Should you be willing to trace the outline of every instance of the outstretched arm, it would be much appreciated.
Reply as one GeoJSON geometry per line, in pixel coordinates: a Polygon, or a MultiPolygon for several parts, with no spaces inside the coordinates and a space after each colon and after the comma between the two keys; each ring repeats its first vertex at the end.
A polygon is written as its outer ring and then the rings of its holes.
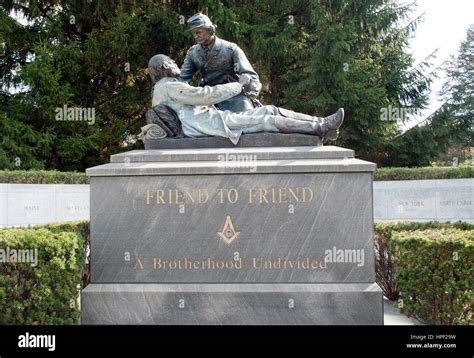
{"type": "Polygon", "coordinates": [[[167,92],[170,99],[181,104],[192,105],[212,105],[229,99],[241,93],[242,89],[242,85],[238,82],[234,82],[215,86],[195,87],[189,85],[181,82],[172,82],[167,84],[167,92]]]}
{"type": "Polygon", "coordinates": [[[252,80],[250,86],[254,92],[259,92],[262,86],[260,82],[258,74],[254,70],[252,66],[248,60],[244,52],[237,46],[236,46],[234,50],[233,59],[235,72],[239,75],[246,74],[250,76],[252,80]]]}

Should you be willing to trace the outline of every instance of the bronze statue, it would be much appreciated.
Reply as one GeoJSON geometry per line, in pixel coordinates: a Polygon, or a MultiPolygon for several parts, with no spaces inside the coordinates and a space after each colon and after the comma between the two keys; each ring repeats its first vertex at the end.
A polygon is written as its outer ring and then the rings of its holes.
{"type": "Polygon", "coordinates": [[[173,118],[179,120],[174,131],[169,128],[162,128],[161,137],[173,136],[177,133],[188,137],[219,136],[228,138],[236,145],[242,133],[274,132],[279,133],[299,133],[315,135],[332,140],[336,139],[344,117],[344,111],[341,107],[337,112],[327,117],[316,117],[269,105],[238,113],[218,110],[214,105],[241,94],[251,82],[251,77],[245,73],[241,75],[238,82],[234,82],[212,86],[194,87],[179,81],[180,70],[174,61],[165,55],[155,55],[150,60],[148,66],[149,72],[154,84],[152,104],[154,108],[161,108],[167,115],[161,116],[155,110],[151,110],[147,113],[149,125],[143,128],[144,132],[152,128],[152,124],[167,127],[166,122],[173,122],[173,118]]]}
{"type": "Polygon", "coordinates": [[[216,27],[207,16],[201,13],[197,13],[188,19],[188,28],[197,43],[189,49],[182,66],[180,75],[178,79],[183,82],[189,83],[197,71],[201,76],[199,86],[214,86],[218,84],[223,84],[231,82],[238,82],[241,75],[246,74],[250,76],[251,80],[247,91],[217,104],[216,107],[221,110],[228,110],[234,112],[241,112],[252,109],[261,105],[256,99],[261,88],[259,77],[248,60],[245,54],[240,47],[233,43],[221,39],[215,35],[216,27]]]}

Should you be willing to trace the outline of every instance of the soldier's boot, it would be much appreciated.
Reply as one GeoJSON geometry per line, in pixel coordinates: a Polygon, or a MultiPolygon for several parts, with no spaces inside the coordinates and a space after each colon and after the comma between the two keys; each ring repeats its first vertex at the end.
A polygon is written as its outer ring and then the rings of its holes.
{"type": "Polygon", "coordinates": [[[315,117],[300,113],[278,108],[280,113],[285,113],[285,116],[276,116],[275,124],[279,130],[285,133],[301,133],[317,135],[323,138],[331,140],[337,139],[339,131],[338,130],[342,124],[344,117],[344,111],[341,107],[335,114],[325,117],[315,117]]]}

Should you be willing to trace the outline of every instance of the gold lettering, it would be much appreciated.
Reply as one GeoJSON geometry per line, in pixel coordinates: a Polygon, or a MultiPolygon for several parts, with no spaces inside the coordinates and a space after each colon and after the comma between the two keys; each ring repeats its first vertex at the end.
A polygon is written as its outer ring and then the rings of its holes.
{"type": "MultiPolygon", "coordinates": [[[[270,204],[280,203],[311,202],[314,198],[314,194],[311,188],[307,187],[301,188],[272,187],[268,188],[260,188],[254,187],[248,189],[248,203],[270,204]]],[[[203,188],[187,188],[183,189],[173,188],[171,189],[146,189],[145,196],[146,205],[150,205],[156,203],[157,205],[168,204],[203,204],[208,203],[210,196],[208,190],[203,188]]],[[[239,193],[237,188],[216,188],[219,204],[229,203],[234,204],[239,200],[239,193]]],[[[465,202],[454,202],[456,204],[464,206],[465,202]]]]}
{"type": "Polygon", "coordinates": [[[157,204],[165,204],[165,201],[163,199],[164,191],[162,190],[157,190],[157,204]]]}
{"type": "Polygon", "coordinates": [[[154,198],[153,197],[150,193],[150,191],[151,190],[147,189],[146,194],[146,204],[149,205],[150,205],[150,199],[154,198]]]}
{"type": "MultiPolygon", "coordinates": [[[[301,188],[296,188],[296,195],[293,190],[294,189],[289,188],[289,191],[291,197],[292,195],[296,202],[299,202],[299,194],[298,196],[299,190],[301,188]]],[[[291,199],[290,197],[290,201],[291,203],[291,199]]]]}
{"type": "Polygon", "coordinates": [[[324,261],[313,260],[308,257],[304,258],[298,258],[294,260],[289,260],[280,257],[275,259],[268,259],[253,257],[252,260],[252,269],[278,270],[303,270],[318,269],[318,267],[322,269],[327,268],[327,263],[323,260],[324,261]]]}
{"type": "MultiPolygon", "coordinates": [[[[235,260],[222,260],[216,261],[209,257],[207,259],[197,260],[191,260],[187,258],[172,260],[164,260],[156,256],[153,260],[153,265],[154,269],[173,270],[207,270],[215,270],[234,269],[241,270],[243,265],[242,262],[242,258],[235,260]]],[[[134,269],[138,268],[143,269],[143,266],[140,260],[137,257],[136,263],[134,269]]]]}
{"type": "Polygon", "coordinates": [[[139,258],[137,258],[136,261],[134,268],[135,269],[140,268],[138,269],[143,269],[143,266],[139,258]]]}
{"type": "Polygon", "coordinates": [[[183,193],[178,189],[175,189],[175,200],[176,198],[175,204],[184,204],[183,200],[182,202],[183,197],[183,193]]]}
{"type": "Polygon", "coordinates": [[[224,189],[219,189],[218,187],[217,191],[219,192],[220,196],[220,202],[222,205],[224,201],[223,200],[223,193],[224,189]]]}
{"type": "Polygon", "coordinates": [[[195,203],[195,199],[193,197],[189,192],[189,191],[185,189],[184,192],[184,201],[187,203],[189,203],[190,200],[192,203],[195,203]]]}
{"type": "Polygon", "coordinates": [[[264,268],[267,269],[272,269],[272,261],[268,260],[265,260],[264,263],[264,268]]]}
{"type": "Polygon", "coordinates": [[[199,189],[199,201],[198,199],[199,204],[202,204],[207,203],[208,199],[209,199],[209,195],[206,189],[199,189]],[[203,195],[204,193],[205,195],[205,196],[203,195]]]}
{"type": "Polygon", "coordinates": [[[230,203],[234,204],[238,199],[239,195],[238,196],[238,191],[235,189],[229,189],[228,195],[228,199],[230,203]],[[231,199],[231,193],[233,193],[233,196],[234,200],[231,199]]]}
{"type": "Polygon", "coordinates": [[[313,200],[314,194],[311,188],[303,188],[303,202],[311,202],[313,200]],[[306,197],[306,193],[309,193],[310,195],[310,197],[308,198],[306,197]]]}
{"type": "Polygon", "coordinates": [[[249,191],[249,201],[247,202],[252,203],[252,201],[253,203],[252,198],[257,194],[253,192],[257,189],[253,188],[250,188],[249,191]]]}

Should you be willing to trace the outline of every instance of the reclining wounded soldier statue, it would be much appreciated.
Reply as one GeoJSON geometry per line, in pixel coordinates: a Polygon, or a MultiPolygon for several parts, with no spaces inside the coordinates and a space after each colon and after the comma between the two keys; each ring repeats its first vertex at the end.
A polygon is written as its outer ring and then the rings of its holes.
{"type": "Polygon", "coordinates": [[[140,137],[150,139],[217,136],[228,138],[236,146],[242,134],[269,132],[276,133],[295,133],[315,135],[323,139],[336,140],[344,117],[344,111],[341,107],[337,112],[327,117],[316,117],[269,105],[238,113],[218,110],[213,105],[238,95],[244,91],[250,82],[250,77],[245,74],[240,76],[239,81],[215,86],[194,87],[177,80],[180,74],[180,70],[174,61],[165,55],[155,55],[150,60],[148,66],[149,73],[153,81],[153,90],[152,109],[147,112],[147,126],[143,127],[140,137]]]}

